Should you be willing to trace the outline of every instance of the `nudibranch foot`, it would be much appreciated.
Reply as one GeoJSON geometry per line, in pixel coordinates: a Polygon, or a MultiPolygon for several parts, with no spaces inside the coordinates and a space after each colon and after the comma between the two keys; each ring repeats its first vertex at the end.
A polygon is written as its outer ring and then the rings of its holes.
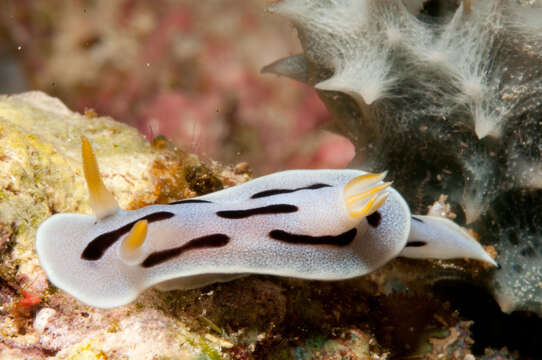
{"type": "Polygon", "coordinates": [[[498,266],[494,259],[486,252],[479,242],[474,239],[468,232],[450,220],[445,218],[434,216],[425,216],[417,215],[412,217],[410,234],[406,245],[400,256],[412,258],[428,258],[441,259],[464,258],[474,259],[489,263],[494,266],[498,266]]]}
{"type": "Polygon", "coordinates": [[[159,283],[154,286],[157,290],[163,291],[180,290],[185,290],[194,289],[206,286],[214,283],[218,283],[227,282],[242,278],[247,276],[250,274],[229,274],[211,273],[206,274],[196,275],[172,279],[159,283]]]}

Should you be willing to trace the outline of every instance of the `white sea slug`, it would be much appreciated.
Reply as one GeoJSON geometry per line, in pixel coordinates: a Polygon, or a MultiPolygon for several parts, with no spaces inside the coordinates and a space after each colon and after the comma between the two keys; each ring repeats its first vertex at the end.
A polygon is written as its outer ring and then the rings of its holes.
{"type": "Polygon", "coordinates": [[[80,214],[56,214],[42,223],[37,232],[36,247],[40,262],[52,283],[87,304],[98,307],[108,308],[130,303],[144,290],[154,285],[161,290],[196,288],[218,281],[226,281],[249,274],[265,274],[309,279],[334,280],[356,277],[369,273],[397,256],[420,258],[473,258],[496,265],[494,261],[470,235],[450,220],[429,216],[411,216],[408,206],[400,194],[383,181],[385,174],[373,174],[358,170],[297,170],[280,172],[211,194],[164,205],[153,205],[131,211],[120,209],[113,196],[103,185],[90,143],[83,137],[83,166],[91,203],[96,216],[80,214]]]}

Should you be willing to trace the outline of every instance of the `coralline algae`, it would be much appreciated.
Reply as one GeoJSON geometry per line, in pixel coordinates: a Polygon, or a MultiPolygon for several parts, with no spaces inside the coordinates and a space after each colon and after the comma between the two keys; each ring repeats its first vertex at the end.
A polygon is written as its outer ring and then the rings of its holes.
{"type": "Polygon", "coordinates": [[[542,3],[538,1],[464,1],[458,6],[455,1],[377,0],[285,0],[271,6],[269,10],[290,19],[297,30],[304,52],[269,64],[263,71],[287,76],[314,86],[335,119],[335,129],[349,138],[356,146],[357,156],[352,164],[369,171],[389,170],[395,186],[403,193],[414,211],[422,212],[442,194],[446,194],[457,221],[466,225],[480,235],[481,242],[496,248],[501,269],[487,275],[487,281],[503,311],[527,310],[542,314],[542,166],[540,162],[542,147],[542,3]]]}

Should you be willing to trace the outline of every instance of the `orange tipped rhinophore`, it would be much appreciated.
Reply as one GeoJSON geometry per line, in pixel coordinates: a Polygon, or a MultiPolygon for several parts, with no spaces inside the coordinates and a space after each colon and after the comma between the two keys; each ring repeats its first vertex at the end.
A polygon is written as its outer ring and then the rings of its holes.
{"type": "Polygon", "coordinates": [[[119,206],[111,192],[109,192],[103,183],[92,147],[90,143],[86,137],[82,136],[82,159],[84,174],[89,194],[89,203],[94,212],[95,216],[99,219],[115,214],[119,210],[119,206]]]}

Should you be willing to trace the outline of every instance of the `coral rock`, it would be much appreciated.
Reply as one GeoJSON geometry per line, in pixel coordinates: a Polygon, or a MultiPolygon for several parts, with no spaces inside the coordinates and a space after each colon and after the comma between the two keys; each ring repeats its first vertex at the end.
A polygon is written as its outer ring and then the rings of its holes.
{"type": "Polygon", "coordinates": [[[18,95],[0,97],[0,359],[27,358],[38,359],[56,355],[57,359],[74,358],[110,359],[131,358],[147,358],[163,356],[195,358],[206,352],[219,352],[221,346],[218,340],[205,341],[205,350],[200,345],[199,334],[190,333],[182,322],[144,304],[153,303],[153,291],[142,297],[140,305],[134,304],[110,311],[102,311],[90,308],[48,284],[46,276],[39,264],[33,245],[37,227],[46,218],[57,212],[90,213],[87,191],[83,177],[80,151],[82,134],[91,140],[96,151],[105,183],[123,208],[135,208],[154,203],[165,203],[173,200],[199,195],[198,191],[209,191],[221,186],[224,178],[231,185],[248,180],[247,174],[234,175],[215,164],[209,170],[196,157],[177,150],[164,139],[156,139],[151,145],[133,128],[115,121],[108,117],[98,117],[92,110],[82,114],[71,111],[59,100],[40,92],[31,92],[18,95]],[[190,180],[185,177],[190,168],[206,169],[203,175],[192,172],[190,180]],[[204,186],[210,177],[214,187],[209,188],[204,186]]]}

